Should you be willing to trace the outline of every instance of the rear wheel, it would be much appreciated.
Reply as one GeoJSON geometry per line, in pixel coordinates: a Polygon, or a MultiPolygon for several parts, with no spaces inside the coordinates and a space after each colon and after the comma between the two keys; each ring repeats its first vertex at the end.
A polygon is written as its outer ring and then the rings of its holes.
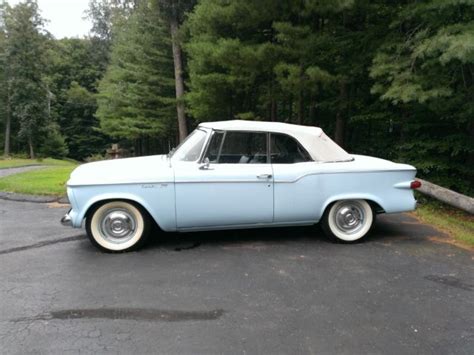
{"type": "Polygon", "coordinates": [[[109,201],[95,208],[90,214],[86,221],[86,231],[93,245],[104,251],[111,252],[123,252],[133,250],[138,248],[144,244],[148,238],[150,226],[151,223],[147,214],[143,209],[131,203],[123,201],[109,201]]]}
{"type": "Polygon", "coordinates": [[[322,219],[322,227],[326,235],[332,240],[347,243],[355,242],[361,240],[370,230],[374,221],[374,213],[369,203],[364,200],[342,200],[334,203],[327,208],[322,219]]]}

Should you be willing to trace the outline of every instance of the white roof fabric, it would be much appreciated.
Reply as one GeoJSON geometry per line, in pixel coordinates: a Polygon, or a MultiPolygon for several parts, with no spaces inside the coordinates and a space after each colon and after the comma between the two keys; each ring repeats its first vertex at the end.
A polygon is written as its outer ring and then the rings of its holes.
{"type": "Polygon", "coordinates": [[[257,121],[235,120],[228,121],[206,122],[200,124],[199,127],[209,128],[214,130],[233,131],[253,131],[270,132],[286,134],[291,136],[298,140],[315,161],[326,162],[348,161],[353,160],[353,157],[340,147],[333,141],[318,127],[297,125],[278,122],[257,121]]]}

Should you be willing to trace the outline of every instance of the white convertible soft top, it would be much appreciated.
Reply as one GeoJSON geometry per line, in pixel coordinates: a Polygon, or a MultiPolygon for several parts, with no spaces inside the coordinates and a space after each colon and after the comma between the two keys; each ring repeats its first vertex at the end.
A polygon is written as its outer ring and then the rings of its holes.
{"type": "Polygon", "coordinates": [[[352,161],[353,157],[340,147],[333,141],[318,127],[297,125],[278,122],[257,121],[235,120],[228,121],[206,122],[200,124],[199,126],[216,130],[231,131],[252,131],[271,132],[287,134],[297,139],[308,152],[315,161],[326,162],[352,161]]]}

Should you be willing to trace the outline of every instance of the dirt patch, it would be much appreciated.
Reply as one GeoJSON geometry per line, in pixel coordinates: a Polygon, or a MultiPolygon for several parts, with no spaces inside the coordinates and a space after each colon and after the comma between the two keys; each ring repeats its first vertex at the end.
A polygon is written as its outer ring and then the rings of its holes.
{"type": "Polygon", "coordinates": [[[473,252],[474,252],[474,247],[465,244],[457,240],[450,236],[446,237],[434,236],[429,236],[427,239],[433,242],[438,243],[450,244],[460,248],[466,250],[473,252]]]}
{"type": "MultiPolygon", "coordinates": [[[[474,246],[469,245],[458,240],[454,238],[449,230],[433,225],[429,226],[439,231],[446,236],[429,236],[428,239],[433,242],[438,243],[450,244],[469,251],[474,252],[474,246]]],[[[414,212],[407,213],[412,217],[416,219],[420,223],[426,225],[426,222],[414,212]]]]}
{"type": "Polygon", "coordinates": [[[70,207],[70,204],[62,203],[56,201],[54,202],[48,203],[47,206],[49,208],[66,208],[70,207]]]}

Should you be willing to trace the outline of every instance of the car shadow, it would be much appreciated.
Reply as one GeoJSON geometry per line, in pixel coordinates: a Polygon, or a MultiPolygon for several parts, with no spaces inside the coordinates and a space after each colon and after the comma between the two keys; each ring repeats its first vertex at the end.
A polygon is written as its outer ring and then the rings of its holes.
{"type": "Polygon", "coordinates": [[[180,251],[197,248],[202,245],[217,245],[222,246],[239,244],[239,245],[260,243],[269,244],[283,244],[301,241],[307,242],[322,243],[326,241],[323,233],[317,224],[317,226],[263,228],[227,230],[215,231],[176,233],[168,233],[155,231],[152,235],[146,249],[165,249],[169,250],[180,251]]]}
{"type": "MultiPolygon", "coordinates": [[[[322,243],[335,244],[325,236],[320,225],[317,224],[313,226],[261,228],[181,233],[167,233],[156,230],[151,237],[146,249],[163,249],[181,251],[195,248],[201,245],[217,245],[221,246],[237,244],[241,245],[258,243],[271,244],[283,244],[299,242],[324,244],[322,243]]],[[[361,244],[403,242],[418,243],[423,242],[435,235],[442,236],[444,234],[429,226],[421,223],[409,214],[402,213],[391,215],[379,215],[371,232],[359,242],[353,244],[361,244]]]]}

